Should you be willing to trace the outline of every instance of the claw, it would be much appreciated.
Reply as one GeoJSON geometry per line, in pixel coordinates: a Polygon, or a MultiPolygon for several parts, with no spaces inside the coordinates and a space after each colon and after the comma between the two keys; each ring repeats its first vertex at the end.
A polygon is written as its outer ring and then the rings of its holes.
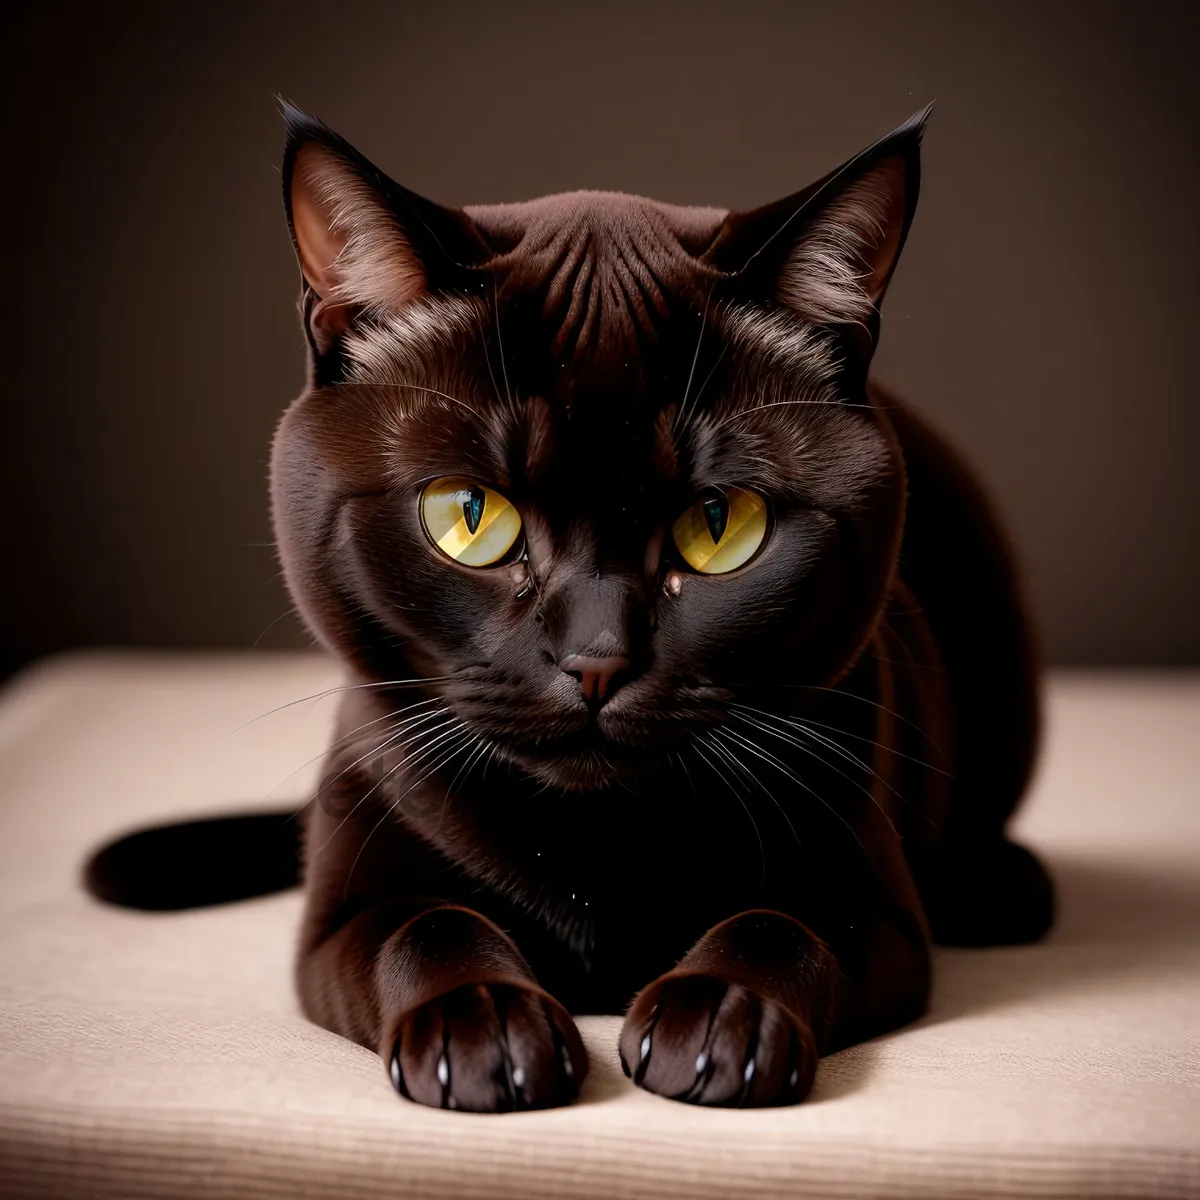
{"type": "Polygon", "coordinates": [[[449,1110],[507,1112],[566,1103],[577,1094],[579,1077],[586,1072],[586,1058],[570,1056],[577,1043],[567,1037],[575,1032],[568,1018],[543,999],[544,1024],[538,1020],[537,1000],[511,993],[508,987],[493,988],[471,985],[429,1002],[430,1008],[412,1021],[412,1042],[405,1024],[384,1060],[392,1085],[403,1097],[449,1110]]]}
{"type": "Polygon", "coordinates": [[[547,1005],[543,1004],[543,1014],[549,1026],[552,1041],[555,1048],[556,1059],[560,1065],[564,1077],[568,1080],[574,1079],[574,1068],[564,1036],[547,1005]]]}
{"type": "Polygon", "coordinates": [[[639,1062],[633,1076],[634,1082],[640,1086],[644,1080],[650,1064],[650,1058],[653,1024],[650,1030],[644,1034],[639,1047],[639,1062]]]}

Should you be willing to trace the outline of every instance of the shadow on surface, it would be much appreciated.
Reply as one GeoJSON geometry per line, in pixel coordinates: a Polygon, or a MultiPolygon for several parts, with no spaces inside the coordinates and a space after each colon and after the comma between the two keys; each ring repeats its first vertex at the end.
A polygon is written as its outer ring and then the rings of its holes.
{"type": "MultiPolygon", "coordinates": [[[[1189,958],[1180,950],[1189,946],[1195,953],[1200,936],[1200,871],[1189,880],[1185,865],[1138,864],[1093,858],[1044,856],[1057,888],[1059,911],[1054,927],[1046,939],[1031,945],[985,949],[938,949],[935,953],[934,995],[929,1013],[911,1029],[922,1028],[1054,995],[1093,992],[1130,977],[1159,975],[1181,967],[1189,958]]],[[[810,1103],[838,1099],[867,1085],[886,1037],[846,1049],[821,1061],[810,1103]]]]}
{"type": "Polygon", "coordinates": [[[986,949],[938,949],[935,959],[935,984],[931,1011],[920,1025],[933,1024],[1058,993],[1086,992],[1127,977],[1170,971],[1182,962],[1181,946],[1195,947],[1200,926],[1200,878],[1188,878],[1185,865],[1141,864],[1064,856],[1047,860],[1058,893],[1059,917],[1046,939],[1032,945],[986,949]]]}
{"type": "Polygon", "coordinates": [[[866,1084],[875,1068],[883,1038],[878,1038],[852,1046],[824,1058],[820,1062],[812,1092],[805,1103],[809,1105],[842,1098],[858,1091],[866,1084]]]}

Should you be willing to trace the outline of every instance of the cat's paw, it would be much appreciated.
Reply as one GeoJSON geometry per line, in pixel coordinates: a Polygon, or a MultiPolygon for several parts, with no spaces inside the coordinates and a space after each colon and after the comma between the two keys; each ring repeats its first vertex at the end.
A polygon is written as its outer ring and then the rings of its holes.
{"type": "Polygon", "coordinates": [[[501,1112],[558,1106],[573,1101],[588,1067],[587,1057],[576,1026],[561,1004],[535,990],[508,985],[462,985],[418,1007],[401,1022],[389,1063],[392,1083],[403,1096],[430,1106],[474,1112],[501,1112]]]}
{"type": "Polygon", "coordinates": [[[818,1058],[812,1032],[783,1007],[743,987],[708,975],[668,975],[645,988],[633,1001],[618,1042],[622,1067],[640,1087],[673,1099],[702,1105],[751,1107],[792,1104],[804,1099],[812,1085],[818,1058]]]}

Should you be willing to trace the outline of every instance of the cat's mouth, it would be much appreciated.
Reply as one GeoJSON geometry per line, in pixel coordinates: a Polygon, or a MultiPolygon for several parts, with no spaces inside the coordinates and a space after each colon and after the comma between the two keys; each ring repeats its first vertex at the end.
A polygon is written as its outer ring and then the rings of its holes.
{"type": "Polygon", "coordinates": [[[669,729],[630,729],[625,722],[615,730],[608,730],[594,719],[583,729],[530,743],[519,743],[508,748],[507,755],[515,765],[541,781],[562,790],[583,791],[598,790],[630,777],[643,774],[665,765],[672,751],[686,744],[691,730],[682,725],[669,729]]]}
{"type": "Polygon", "coordinates": [[[481,710],[464,703],[458,714],[510,764],[539,782],[566,791],[596,791],[623,780],[664,768],[673,754],[683,749],[695,734],[725,723],[730,693],[711,684],[688,680],[667,694],[647,683],[632,682],[600,709],[575,706],[565,709],[521,713],[510,704],[502,715],[491,704],[481,710]]]}

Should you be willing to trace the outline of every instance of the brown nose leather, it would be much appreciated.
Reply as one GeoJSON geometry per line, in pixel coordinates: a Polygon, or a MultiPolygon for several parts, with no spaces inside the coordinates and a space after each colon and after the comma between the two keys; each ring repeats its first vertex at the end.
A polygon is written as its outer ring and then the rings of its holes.
{"type": "Polygon", "coordinates": [[[603,701],[611,690],[613,678],[630,667],[630,660],[621,656],[605,657],[593,657],[582,655],[569,655],[558,663],[561,670],[579,680],[586,698],[590,701],[596,700],[603,701]]]}

